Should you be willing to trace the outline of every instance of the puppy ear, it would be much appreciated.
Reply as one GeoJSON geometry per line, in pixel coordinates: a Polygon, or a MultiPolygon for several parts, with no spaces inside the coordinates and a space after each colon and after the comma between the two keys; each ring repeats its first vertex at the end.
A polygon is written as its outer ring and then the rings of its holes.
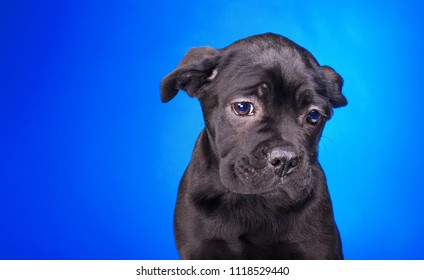
{"type": "Polygon", "coordinates": [[[198,97],[198,91],[204,84],[211,81],[217,75],[216,68],[219,57],[219,51],[210,47],[201,47],[197,48],[193,48],[189,50],[175,70],[163,78],[161,82],[161,98],[162,102],[167,102],[176,96],[179,90],[183,90],[193,97],[198,97]]]}
{"type": "Polygon", "coordinates": [[[330,85],[328,89],[328,94],[329,100],[333,107],[336,108],[341,107],[347,105],[347,100],[341,91],[343,84],[343,78],[337,73],[336,73],[334,69],[328,66],[324,66],[320,67],[322,68],[326,77],[330,84],[330,85]]]}

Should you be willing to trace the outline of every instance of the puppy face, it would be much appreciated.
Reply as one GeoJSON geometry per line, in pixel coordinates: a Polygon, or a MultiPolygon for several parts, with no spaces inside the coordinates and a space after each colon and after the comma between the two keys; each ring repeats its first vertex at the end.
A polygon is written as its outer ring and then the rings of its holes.
{"type": "Polygon", "coordinates": [[[222,183],[228,190],[238,193],[271,195],[275,193],[283,193],[296,203],[307,197],[313,187],[313,170],[317,167],[317,155],[318,143],[325,123],[332,115],[332,108],[346,105],[346,100],[341,93],[342,79],[332,68],[320,66],[309,52],[285,38],[274,34],[264,34],[241,40],[220,51],[210,48],[202,48],[194,49],[196,53],[188,53],[179,67],[162,81],[162,100],[167,101],[173,97],[179,89],[183,89],[200,100],[206,124],[206,128],[214,153],[218,159],[219,176],[222,183]]]}

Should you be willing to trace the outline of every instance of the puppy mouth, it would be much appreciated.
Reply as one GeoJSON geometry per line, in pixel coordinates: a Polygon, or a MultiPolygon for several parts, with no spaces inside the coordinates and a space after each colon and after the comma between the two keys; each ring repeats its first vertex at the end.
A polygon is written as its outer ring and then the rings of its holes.
{"type": "Polygon", "coordinates": [[[241,176],[241,179],[250,180],[254,177],[259,175],[261,174],[263,169],[257,167],[253,167],[247,158],[242,158],[239,163],[234,166],[235,171],[235,175],[240,178],[241,176]]]}
{"type": "Polygon", "coordinates": [[[298,202],[307,198],[312,190],[309,180],[311,178],[309,174],[310,172],[301,168],[293,174],[287,174],[283,175],[276,171],[274,167],[263,161],[250,160],[246,157],[242,157],[237,162],[228,162],[225,164],[221,164],[221,179],[223,183],[229,191],[239,194],[268,196],[271,195],[284,193],[287,198],[294,202],[298,202]]]}
{"type": "Polygon", "coordinates": [[[252,194],[255,193],[264,193],[279,187],[281,185],[286,181],[286,176],[280,176],[274,172],[274,170],[268,166],[263,162],[255,162],[255,166],[248,158],[244,157],[237,162],[233,165],[234,171],[233,169],[234,180],[240,182],[241,186],[236,188],[234,191],[240,193],[252,194]]]}

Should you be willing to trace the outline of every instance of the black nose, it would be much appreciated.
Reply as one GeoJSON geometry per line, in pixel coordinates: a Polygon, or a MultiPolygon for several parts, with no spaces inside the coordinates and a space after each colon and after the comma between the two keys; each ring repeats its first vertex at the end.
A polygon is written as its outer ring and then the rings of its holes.
{"type": "Polygon", "coordinates": [[[272,149],[268,156],[268,160],[270,165],[274,168],[276,174],[280,176],[284,176],[289,174],[293,172],[293,171],[299,164],[299,157],[293,152],[286,149],[280,148],[275,148],[273,149],[272,149]]]}

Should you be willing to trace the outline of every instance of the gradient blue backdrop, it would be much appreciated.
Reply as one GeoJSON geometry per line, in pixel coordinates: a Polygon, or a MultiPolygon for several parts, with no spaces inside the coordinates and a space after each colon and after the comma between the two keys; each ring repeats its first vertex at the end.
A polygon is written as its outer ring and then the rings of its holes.
{"type": "Polygon", "coordinates": [[[424,4],[412,1],[312,1],[155,1],[2,1],[0,5],[0,255],[0,259],[178,259],[173,239],[172,218],[178,183],[189,160],[194,142],[203,125],[199,104],[182,92],[169,104],[160,104],[159,85],[161,78],[172,70],[190,47],[209,45],[220,48],[246,36],[269,31],[285,35],[311,51],[321,63],[333,66],[345,79],[344,91],[350,105],[335,111],[335,116],[327,125],[320,147],[320,160],[326,172],[334,204],[335,214],[342,236],[346,259],[424,259],[424,167],[424,130],[423,55],[424,45],[423,18],[424,4]]]}

